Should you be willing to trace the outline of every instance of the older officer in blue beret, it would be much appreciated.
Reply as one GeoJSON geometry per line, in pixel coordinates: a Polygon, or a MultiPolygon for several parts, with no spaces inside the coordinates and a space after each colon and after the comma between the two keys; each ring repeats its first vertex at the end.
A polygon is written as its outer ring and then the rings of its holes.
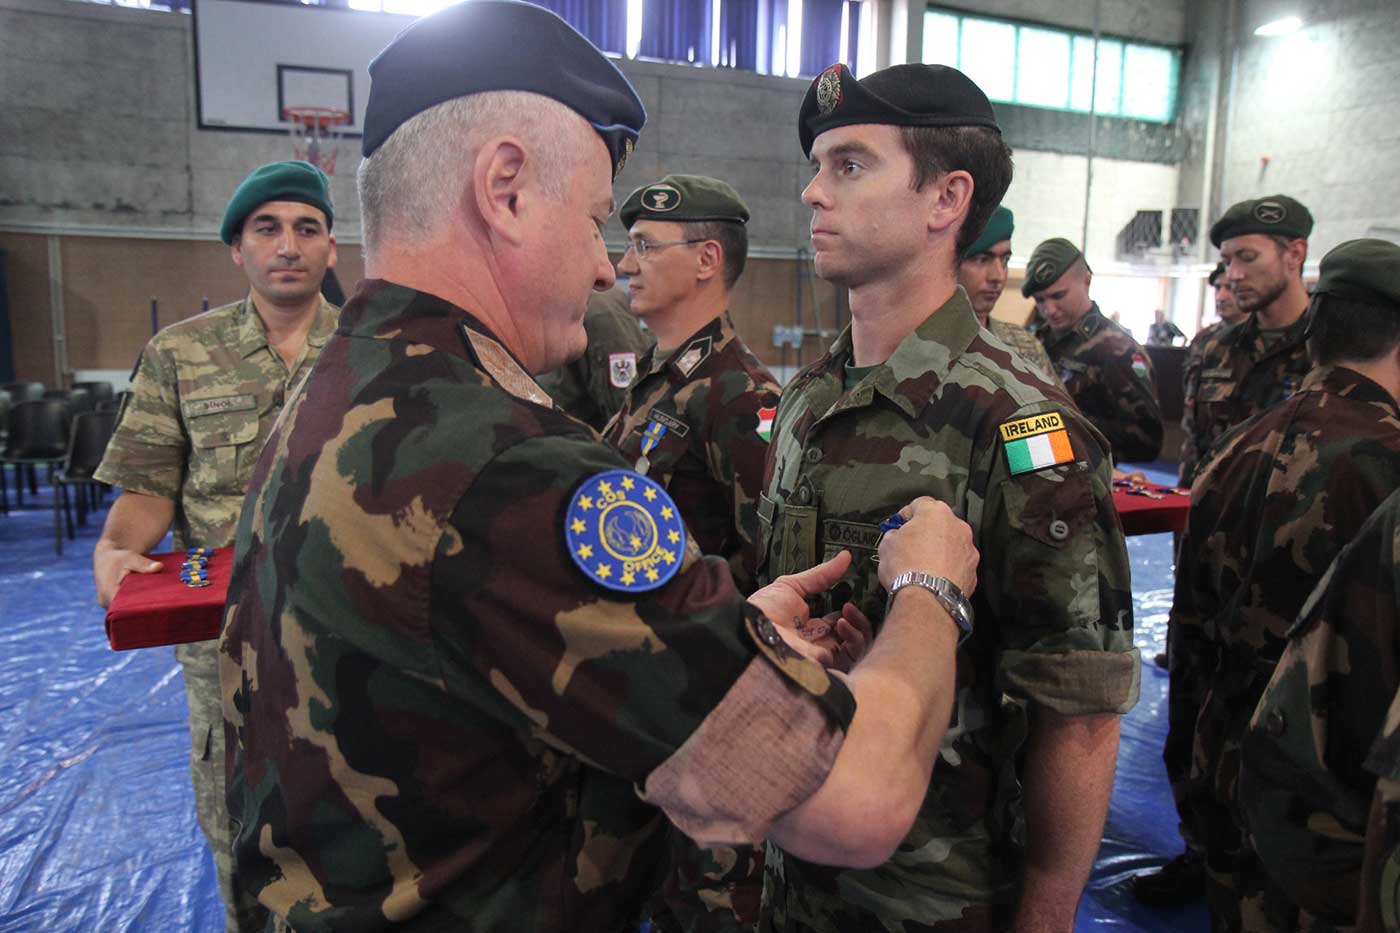
{"type": "MultiPolygon", "coordinates": [[[[583,352],[586,296],[615,282],[600,230],[612,211],[611,180],[634,143],[645,116],[635,92],[613,65],[562,20],[537,6],[500,0],[471,0],[411,24],[373,63],[360,176],[368,276],[346,306],[339,329],[269,442],[240,521],[221,656],[236,864],[263,906],[289,929],[631,930],[664,869],[665,817],[704,844],[752,843],[767,836],[815,861],[879,864],[909,829],[950,712],[956,625],[928,592],[900,598],[866,659],[843,681],[795,651],[776,623],[809,622],[806,599],[834,584],[850,559],[845,554],[742,599],[723,560],[701,557],[667,492],[553,404],[531,376],[583,352]]],[[[914,502],[880,548],[882,574],[920,571],[974,585],[972,534],[944,505],[914,502]]],[[[861,637],[836,616],[827,625],[861,637]]]]}

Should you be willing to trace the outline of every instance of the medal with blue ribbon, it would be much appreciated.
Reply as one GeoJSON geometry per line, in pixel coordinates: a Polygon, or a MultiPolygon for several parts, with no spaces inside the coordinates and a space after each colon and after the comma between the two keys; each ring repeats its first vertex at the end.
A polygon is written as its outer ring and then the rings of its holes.
{"type": "Polygon", "coordinates": [[[589,579],[611,590],[627,593],[639,593],[657,589],[673,577],[681,566],[686,540],[685,527],[673,500],[659,484],[644,476],[625,470],[612,470],[595,475],[584,482],[574,494],[565,517],[565,538],[572,560],[589,579]]]}
{"type": "Polygon", "coordinates": [[[641,454],[637,460],[635,466],[636,472],[644,476],[649,472],[650,461],[647,455],[655,448],[667,430],[667,426],[656,420],[650,420],[643,433],[641,444],[641,454]]]}

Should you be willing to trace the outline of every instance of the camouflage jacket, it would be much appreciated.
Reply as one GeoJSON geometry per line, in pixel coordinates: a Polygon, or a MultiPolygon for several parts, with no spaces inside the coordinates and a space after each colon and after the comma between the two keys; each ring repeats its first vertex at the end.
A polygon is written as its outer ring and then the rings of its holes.
{"type": "Polygon", "coordinates": [[[144,347],[121,418],[95,478],[138,494],[175,501],[175,546],[230,546],[255,462],[290,392],[312,367],[335,326],[339,310],[323,300],[299,358],[292,368],[268,345],[266,331],[249,294],[244,300],[211,310],[164,328],[144,347]]]}
{"type": "Polygon", "coordinates": [[[987,325],[987,329],[1015,351],[1027,362],[1040,369],[1054,381],[1059,383],[1059,374],[1037,337],[1024,327],[1006,321],[990,318],[987,325]]]}
{"type": "Polygon", "coordinates": [[[1146,353],[1126,329],[1102,316],[1096,304],[1075,327],[1061,332],[1044,327],[1038,334],[1076,405],[1109,441],[1114,462],[1151,462],[1159,455],[1164,433],[1151,365],[1146,353]]]}
{"type": "Polygon", "coordinates": [[[1185,435],[1181,454],[1180,481],[1183,486],[1190,485],[1201,462],[1216,441],[1230,429],[1295,393],[1311,367],[1305,340],[1306,316],[1290,327],[1272,347],[1267,349],[1255,315],[1251,314],[1241,321],[1200,336],[1193,341],[1187,367],[1182,426],[1185,435]]]}
{"type": "MultiPolygon", "coordinates": [[[[1368,815],[1377,777],[1389,780],[1392,789],[1400,789],[1400,654],[1400,495],[1397,491],[1385,501],[1338,556],[1303,607],[1275,671],[1253,715],[1243,742],[1239,795],[1254,848],[1273,877],[1311,914],[1339,925],[1354,925],[1368,815]]],[[[1398,839],[1390,838],[1385,853],[1394,860],[1398,839]]],[[[1400,891],[1392,882],[1386,890],[1400,891]]]]}
{"type": "Polygon", "coordinates": [[[1194,482],[1187,526],[1181,541],[1170,627],[1171,705],[1168,745],[1192,749],[1191,794],[1229,808],[1235,804],[1239,745],[1249,718],[1282,652],[1285,635],[1307,597],[1340,548],[1351,540],[1374,508],[1400,484],[1400,410],[1386,390],[1353,370],[1324,366],[1309,373],[1297,395],[1227,434],[1194,482]]]}
{"type": "Polygon", "coordinates": [[[590,297],[584,322],[588,343],[583,355],[561,368],[541,376],[538,381],[560,408],[599,431],[625,404],[628,389],[637,375],[639,361],[656,342],[630,311],[626,292],[619,288],[603,293],[595,293],[590,297]]]}
{"type": "Polygon", "coordinates": [[[775,931],[930,930],[945,922],[960,930],[1004,929],[1014,909],[1020,886],[1018,859],[1023,834],[1015,760],[1027,728],[1026,706],[1036,703],[1065,714],[1125,712],[1136,702],[1140,664],[1132,642],[1132,608],[1126,547],[1111,495],[1111,469],[1102,437],[1072,405],[1064,391],[980,325],[960,291],[852,388],[844,389],[844,368],[852,353],[849,328],[823,357],[795,377],[781,399],[761,508],[762,580],[805,568],[845,548],[856,558],[846,579],[830,595],[831,608],[851,599],[879,626],[886,598],[877,576],[876,551],[881,521],[920,494],[940,499],[971,525],[981,557],[975,596],[976,631],[959,647],[956,707],[925,801],[910,834],[888,864],[870,871],[840,870],[808,863],[770,847],[762,929],[775,931]],[[1040,468],[1022,462],[1023,448],[1034,440],[1056,453],[1040,468]]]}
{"type": "MultiPolygon", "coordinates": [[[[584,506],[583,485],[627,464],[586,426],[557,410],[512,355],[468,314],[442,300],[383,281],[366,281],[347,305],[338,330],[263,451],[240,523],[221,651],[230,813],[239,873],[264,906],[298,930],[415,929],[597,931],[632,929],[665,864],[662,808],[676,824],[711,843],[751,842],[823,782],[854,710],[850,691],[789,650],[771,624],[736,592],[724,561],[702,557],[688,540],[678,574],[659,588],[624,594],[605,589],[581,570],[585,547],[566,543],[584,506]],[[774,755],[791,776],[773,780],[774,755]]],[[[593,487],[616,507],[639,477],[625,473],[618,488],[593,487]]]]}
{"type": "Polygon", "coordinates": [[[703,552],[727,558],[741,591],[748,593],[754,588],[756,498],[762,487],[763,467],[780,389],[770,373],[746,347],[725,315],[712,321],[679,346],[667,359],[657,359],[655,352],[642,358],[641,371],[623,408],[603,432],[606,440],[618,447],[629,464],[638,464],[644,455],[649,464],[637,467],[669,490],[703,552]]]}

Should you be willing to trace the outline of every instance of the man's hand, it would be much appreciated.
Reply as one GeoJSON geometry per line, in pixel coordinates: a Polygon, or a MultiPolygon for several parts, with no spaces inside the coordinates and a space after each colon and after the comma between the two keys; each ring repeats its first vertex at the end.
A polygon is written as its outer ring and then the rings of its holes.
{"type": "Polygon", "coordinates": [[[883,534],[879,546],[879,580],[888,589],[899,575],[909,570],[946,578],[956,585],[969,598],[975,589],[979,554],[973,543],[971,528],[956,516],[947,505],[928,497],[919,497],[897,513],[907,520],[904,526],[883,534]]]}
{"type": "Polygon", "coordinates": [[[121,583],[128,573],[153,573],[163,570],[163,564],[134,551],[114,548],[103,548],[94,552],[94,576],[97,592],[97,603],[104,608],[108,607],[121,583]]]}
{"type": "Polygon", "coordinates": [[[779,631],[792,647],[826,667],[832,667],[848,673],[864,655],[874,640],[873,628],[868,618],[852,603],[846,603],[841,612],[833,612],[820,619],[810,619],[799,622],[795,627],[780,626],[779,631]]]}
{"type": "Polygon", "coordinates": [[[832,558],[805,571],[795,574],[783,576],[752,594],[748,601],[759,608],[773,622],[788,629],[796,629],[811,622],[808,599],[829,589],[839,581],[850,565],[852,555],[844,550],[832,558]]]}

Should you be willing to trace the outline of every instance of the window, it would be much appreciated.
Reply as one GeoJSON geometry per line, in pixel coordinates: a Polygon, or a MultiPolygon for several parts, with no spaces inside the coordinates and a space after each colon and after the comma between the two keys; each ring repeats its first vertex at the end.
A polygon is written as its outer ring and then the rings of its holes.
{"type": "Polygon", "coordinates": [[[1092,35],[1048,27],[929,8],[924,21],[923,62],[956,66],[976,82],[992,100],[1029,106],[1082,112],[1131,118],[1167,124],[1174,119],[1181,53],[1175,48],[1103,36],[1096,46],[1092,35]]]}

